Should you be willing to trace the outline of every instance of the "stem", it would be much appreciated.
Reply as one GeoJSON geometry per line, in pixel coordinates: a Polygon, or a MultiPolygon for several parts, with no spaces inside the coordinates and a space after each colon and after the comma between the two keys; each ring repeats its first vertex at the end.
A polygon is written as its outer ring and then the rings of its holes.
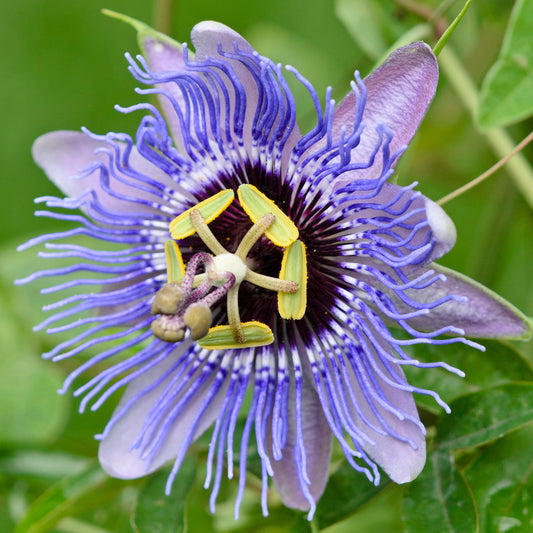
{"type": "Polygon", "coordinates": [[[450,37],[470,6],[471,0],[467,0],[463,7],[461,11],[450,25],[445,31],[442,35],[439,40],[436,44],[433,50],[435,56],[438,56],[444,47],[449,38],[450,37]]]}
{"type": "Polygon", "coordinates": [[[320,528],[317,520],[314,516],[310,523],[311,532],[314,533],[320,533],[320,528]]]}
{"type": "Polygon", "coordinates": [[[511,159],[515,155],[519,152],[528,144],[533,140],[533,132],[532,132],[524,139],[509,153],[486,171],[476,178],[437,201],[436,204],[442,205],[455,198],[472,188],[476,186],[490,176],[511,159]]]}
{"type": "Polygon", "coordinates": [[[173,0],[155,0],[154,3],[154,13],[153,11],[154,28],[158,31],[164,34],[168,35],[172,35],[172,20],[173,4],[173,0]]]}
{"type": "MultiPolygon", "coordinates": [[[[439,57],[439,61],[441,68],[465,106],[475,121],[476,116],[478,97],[476,88],[468,73],[455,54],[449,46],[442,50],[439,57]]],[[[533,170],[523,154],[518,154],[507,162],[507,169],[512,179],[528,204],[533,210],[533,170]]],[[[481,133],[498,158],[503,158],[515,150],[515,144],[507,132],[502,128],[492,128],[481,133]]]]}

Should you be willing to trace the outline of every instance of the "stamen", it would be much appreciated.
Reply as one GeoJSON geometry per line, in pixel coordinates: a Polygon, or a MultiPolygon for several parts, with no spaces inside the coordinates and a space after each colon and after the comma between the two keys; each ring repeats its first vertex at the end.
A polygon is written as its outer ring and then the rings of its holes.
{"type": "Polygon", "coordinates": [[[235,255],[244,261],[244,260],[254,245],[272,224],[275,220],[275,215],[271,213],[267,213],[259,219],[245,235],[239,245],[235,253],[235,255]]]}
{"type": "Polygon", "coordinates": [[[177,240],[183,239],[194,234],[196,230],[189,217],[191,211],[198,210],[207,224],[216,218],[230,205],[234,197],[234,191],[230,189],[221,191],[213,196],[199,203],[192,208],[183,212],[170,223],[170,231],[173,238],[177,240]]]}
{"type": "Polygon", "coordinates": [[[245,280],[257,286],[277,292],[289,293],[293,293],[297,292],[299,286],[297,282],[275,278],[261,274],[251,270],[248,270],[246,275],[245,280]]]}
{"type": "Polygon", "coordinates": [[[198,340],[207,335],[209,329],[212,323],[212,313],[208,307],[198,303],[197,303],[190,306],[185,313],[183,317],[184,323],[189,329],[192,340],[198,340]]]}
{"type": "Polygon", "coordinates": [[[197,342],[200,346],[209,350],[220,349],[230,349],[263,346],[274,343],[274,336],[270,328],[264,324],[256,321],[241,323],[244,339],[242,343],[235,340],[231,326],[227,325],[216,326],[210,329],[208,334],[197,342]]]}
{"type": "Polygon", "coordinates": [[[228,320],[232,331],[233,337],[237,342],[242,343],[245,341],[242,325],[240,321],[240,317],[238,305],[238,285],[230,290],[227,297],[227,308],[228,320]]]}
{"type": "Polygon", "coordinates": [[[298,238],[299,233],[297,228],[290,218],[270,199],[254,186],[249,184],[245,184],[238,187],[238,197],[242,207],[255,224],[265,215],[271,213],[275,215],[275,220],[269,228],[265,230],[265,235],[276,245],[282,247],[287,247],[298,238]]]}
{"type": "Polygon", "coordinates": [[[209,228],[206,221],[200,211],[195,208],[189,211],[189,218],[191,223],[198,235],[206,245],[215,255],[228,253],[228,251],[219,243],[214,235],[209,228]]]}
{"type": "Polygon", "coordinates": [[[286,319],[301,319],[305,314],[307,299],[307,262],[305,245],[298,239],[286,249],[283,256],[280,274],[280,280],[288,280],[298,284],[298,290],[292,293],[284,292],[278,292],[278,310],[281,316],[286,319]]]}
{"type": "Polygon", "coordinates": [[[169,283],[175,282],[179,282],[183,279],[185,272],[185,268],[180,251],[176,243],[172,240],[167,240],[165,243],[165,251],[168,280],[169,283]]]}

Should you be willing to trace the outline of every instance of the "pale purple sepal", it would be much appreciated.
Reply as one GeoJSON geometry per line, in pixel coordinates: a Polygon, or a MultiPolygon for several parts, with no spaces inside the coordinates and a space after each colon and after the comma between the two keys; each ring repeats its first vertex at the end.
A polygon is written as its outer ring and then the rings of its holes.
{"type": "MultiPolygon", "coordinates": [[[[128,212],[144,210],[151,213],[158,213],[158,211],[142,204],[135,204],[108,194],[103,190],[98,168],[86,176],[80,177],[82,171],[95,163],[109,165],[109,157],[102,150],[111,150],[108,142],[92,139],[81,132],[62,130],[45,134],[36,139],[32,147],[32,156],[37,165],[41,167],[52,182],[67,196],[77,199],[83,192],[94,191],[102,205],[112,210],[128,212]]],[[[130,158],[131,165],[139,172],[171,187],[175,184],[163,171],[138,154],[137,149],[133,148],[130,158]]],[[[111,177],[110,186],[115,193],[136,198],[160,202],[160,197],[154,196],[136,187],[131,187],[111,177]]]]}
{"type": "MultiPolygon", "coordinates": [[[[151,70],[155,73],[170,71],[174,71],[179,72],[183,70],[184,64],[183,50],[181,45],[177,42],[162,34],[147,27],[138,33],[138,37],[139,43],[145,58],[151,70]]],[[[178,147],[183,147],[181,136],[179,121],[176,113],[173,108],[172,102],[166,97],[160,94],[159,98],[169,131],[178,147]]],[[[156,85],[157,88],[169,93],[174,98],[176,102],[183,102],[183,95],[179,88],[173,83],[162,83],[156,85]]],[[[192,59],[193,53],[189,52],[190,59],[192,59]]]]}
{"type": "MultiPolygon", "coordinates": [[[[191,424],[197,415],[212,385],[212,379],[208,380],[194,395],[175,422],[150,463],[140,458],[137,450],[130,450],[131,445],[138,439],[142,427],[151,409],[166,387],[172,375],[171,372],[164,381],[133,404],[129,410],[115,423],[110,432],[100,443],[98,454],[100,463],[105,471],[113,477],[124,479],[133,479],[144,476],[156,470],[168,462],[175,460],[177,454],[191,424]]],[[[115,410],[114,415],[118,413],[130,399],[151,385],[167,372],[182,354],[184,346],[178,346],[171,355],[148,371],[142,374],[128,386],[115,410]]],[[[200,420],[193,437],[198,437],[211,426],[218,415],[230,380],[226,380],[200,420]]],[[[195,380],[191,380],[191,387],[195,380]]]]}
{"type": "MultiPolygon", "coordinates": [[[[246,98],[246,112],[243,130],[243,141],[250,156],[251,152],[251,137],[252,125],[258,102],[258,88],[249,70],[238,60],[219,54],[219,46],[221,51],[231,54],[235,53],[235,46],[241,51],[251,54],[256,54],[255,50],[242,36],[232,29],[220,23],[212,21],[202,21],[191,30],[191,41],[195,48],[197,61],[207,57],[219,59],[223,59],[230,64],[245,92],[246,98]]],[[[286,168],[292,149],[301,136],[296,124],[283,147],[282,162],[282,169],[286,168]]],[[[229,81],[227,81],[230,100],[231,117],[232,117],[235,104],[234,89],[229,81]]]]}
{"type": "Polygon", "coordinates": [[[433,270],[447,277],[445,281],[439,280],[424,289],[407,291],[410,297],[419,302],[430,302],[450,294],[466,297],[468,301],[449,301],[432,309],[430,314],[417,317],[407,321],[415,328],[428,331],[451,325],[464,330],[464,335],[468,337],[510,339],[528,339],[532,334],[531,324],[525,315],[504,299],[481,284],[455,271],[433,263],[424,270],[433,270]]]}
{"type": "MultiPolygon", "coordinates": [[[[393,52],[385,62],[363,80],[368,92],[366,105],[363,116],[365,127],[359,146],[352,150],[352,160],[359,161],[367,160],[375,146],[379,136],[375,129],[378,124],[386,126],[393,135],[390,147],[391,154],[408,144],[416,131],[435,93],[438,80],[438,67],[436,58],[428,45],[422,42],[416,42],[393,52]]],[[[341,102],[335,111],[333,126],[334,138],[338,136],[342,126],[346,127],[348,132],[352,130],[355,113],[355,94],[351,91],[341,102]]],[[[359,171],[358,176],[370,179],[378,177],[381,169],[379,165],[374,165],[367,169],[359,171]]]]}
{"type": "MultiPolygon", "coordinates": [[[[324,490],[328,479],[329,465],[331,454],[332,433],[324,416],[322,407],[313,386],[308,383],[307,378],[303,378],[302,395],[302,429],[307,461],[307,473],[310,482],[309,491],[314,500],[318,501],[324,490]]],[[[274,474],[273,478],[274,484],[284,504],[288,507],[306,511],[310,508],[309,501],[305,498],[300,485],[294,455],[294,448],[297,442],[294,386],[291,386],[288,407],[288,424],[287,443],[282,451],[283,455],[280,461],[273,460],[271,426],[268,427],[267,444],[274,474]]]]}

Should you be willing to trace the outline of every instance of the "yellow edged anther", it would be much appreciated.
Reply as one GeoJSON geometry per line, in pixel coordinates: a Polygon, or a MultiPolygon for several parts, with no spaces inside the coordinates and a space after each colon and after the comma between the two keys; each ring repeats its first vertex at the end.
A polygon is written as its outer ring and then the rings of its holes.
{"type": "Polygon", "coordinates": [[[189,215],[192,210],[198,210],[207,224],[216,218],[230,205],[234,198],[234,193],[232,189],[221,191],[213,196],[201,202],[190,209],[182,213],[170,223],[170,231],[173,238],[178,240],[183,239],[194,234],[196,230],[191,221],[189,215]]]}
{"type": "Polygon", "coordinates": [[[197,341],[200,346],[209,350],[220,349],[239,349],[249,347],[255,347],[268,345],[273,343],[274,339],[274,335],[269,327],[262,323],[257,321],[246,322],[241,324],[244,337],[244,342],[239,342],[235,340],[231,325],[221,325],[210,328],[206,336],[197,341]]]}
{"type": "Polygon", "coordinates": [[[307,299],[307,265],[305,245],[301,241],[297,240],[284,251],[279,279],[298,282],[298,289],[295,293],[282,292],[278,292],[278,309],[281,316],[286,319],[301,319],[305,314],[307,299]]]}
{"type": "Polygon", "coordinates": [[[241,206],[254,223],[258,222],[265,214],[272,213],[275,217],[275,221],[266,229],[265,234],[275,245],[282,247],[287,247],[297,239],[299,234],[297,227],[283,211],[271,200],[254,186],[247,184],[239,186],[237,193],[241,206]]]}
{"type": "Polygon", "coordinates": [[[180,250],[176,243],[172,240],[167,240],[165,243],[165,251],[168,283],[179,282],[183,279],[185,272],[185,267],[180,250]]]}

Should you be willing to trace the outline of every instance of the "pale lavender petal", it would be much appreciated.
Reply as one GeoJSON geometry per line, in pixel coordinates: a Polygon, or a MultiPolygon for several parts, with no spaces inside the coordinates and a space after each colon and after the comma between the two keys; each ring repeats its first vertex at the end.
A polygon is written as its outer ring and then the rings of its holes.
{"type": "MultiPolygon", "coordinates": [[[[197,61],[208,57],[220,59],[219,48],[224,52],[235,53],[235,46],[242,52],[254,54],[255,52],[251,45],[238,33],[223,24],[212,21],[205,21],[196,25],[191,32],[191,41],[195,47],[197,61]]],[[[246,111],[243,130],[244,143],[249,154],[251,147],[250,139],[253,121],[258,103],[258,90],[257,85],[249,71],[240,61],[226,57],[222,58],[230,65],[244,90],[246,99],[246,111]]],[[[301,136],[297,125],[295,125],[286,140],[283,148],[282,161],[282,169],[286,168],[292,149],[301,136]]],[[[235,103],[235,95],[231,83],[227,81],[230,98],[231,114],[233,114],[235,103]]]]}
{"type": "MultiPolygon", "coordinates": [[[[98,150],[111,150],[107,142],[94,139],[81,132],[61,130],[48,133],[36,139],[32,147],[32,155],[34,160],[44,171],[50,180],[67,196],[75,198],[88,191],[94,191],[102,205],[112,210],[128,212],[144,210],[151,213],[157,213],[157,210],[138,203],[133,204],[126,200],[108,194],[102,188],[99,169],[96,169],[88,175],[80,178],[80,172],[95,163],[99,163],[107,167],[109,163],[109,158],[107,154],[98,150]]],[[[176,184],[160,169],[145,159],[133,148],[130,158],[131,165],[138,173],[171,187],[176,184]]],[[[160,203],[161,198],[136,187],[129,186],[111,177],[110,182],[111,189],[118,194],[160,203]]]]}
{"type": "MultiPolygon", "coordinates": [[[[317,502],[323,492],[327,483],[331,449],[332,435],[317,395],[313,386],[303,377],[302,400],[302,424],[303,436],[307,457],[307,472],[310,482],[309,491],[312,496],[317,502]]],[[[309,510],[309,501],[305,498],[300,485],[293,451],[297,441],[296,428],[296,417],[294,403],[294,386],[291,386],[288,407],[288,430],[286,447],[282,450],[283,456],[279,461],[272,459],[271,443],[272,439],[270,424],[268,430],[267,441],[271,463],[274,473],[273,482],[284,504],[288,507],[303,510],[309,510]]]]}
{"type": "Polygon", "coordinates": [[[219,42],[225,52],[234,50],[234,42],[242,51],[252,52],[254,51],[252,47],[241,35],[224,24],[213,21],[203,21],[194,26],[191,32],[191,39],[196,51],[196,58],[200,60],[208,56],[213,57],[219,56],[218,51],[218,46],[219,42]]]}
{"type": "MultiPolygon", "coordinates": [[[[408,321],[415,328],[428,331],[451,325],[463,329],[465,336],[484,338],[517,339],[528,339],[531,335],[531,324],[527,317],[511,304],[501,297],[481,284],[459,273],[436,264],[428,265],[425,270],[433,270],[447,277],[445,281],[439,280],[424,289],[407,291],[410,297],[419,302],[430,302],[451,294],[467,297],[468,301],[449,301],[432,309],[430,314],[417,317],[408,321]]],[[[402,308],[399,302],[397,308],[402,308]]]]}
{"type": "MultiPolygon", "coordinates": [[[[380,379],[379,383],[385,402],[396,410],[407,416],[402,420],[374,400],[373,405],[389,428],[386,435],[380,434],[368,426],[352,408],[352,416],[356,426],[362,429],[375,444],[364,443],[363,448],[370,458],[378,464],[394,482],[399,484],[409,482],[416,478],[423,468],[426,460],[426,449],[425,436],[418,425],[413,421],[420,421],[413,396],[411,392],[394,387],[380,379]],[[392,431],[406,439],[410,439],[412,443],[405,442],[390,434],[392,431]]],[[[367,400],[362,391],[359,383],[351,373],[353,389],[360,409],[369,422],[377,427],[383,427],[383,422],[379,421],[368,402],[373,400],[367,400]]],[[[404,384],[408,384],[401,368],[397,365],[394,370],[398,379],[404,384]]],[[[383,368],[382,364],[376,355],[376,363],[383,368]]]]}
{"type": "MultiPolygon", "coordinates": [[[[98,455],[100,463],[105,471],[113,477],[124,479],[132,479],[144,476],[156,470],[168,462],[174,460],[191,424],[197,415],[212,385],[212,378],[202,385],[178,418],[150,463],[140,458],[137,450],[128,451],[138,437],[146,417],[171,379],[170,373],[158,386],[137,400],[125,414],[115,423],[110,432],[100,443],[98,455]]],[[[167,373],[183,351],[183,346],[180,346],[167,358],[132,382],[125,391],[114,413],[119,412],[130,399],[141,392],[167,373]]],[[[194,438],[198,437],[211,426],[218,415],[229,381],[222,386],[202,416],[194,433],[194,438]]],[[[191,387],[195,380],[191,380],[191,387]]]]}
{"type": "MultiPolygon", "coordinates": [[[[385,126],[394,134],[390,147],[392,154],[409,142],[417,129],[435,93],[438,79],[438,67],[436,59],[429,46],[422,42],[416,42],[393,52],[384,63],[363,80],[368,92],[366,105],[363,116],[365,127],[360,144],[352,152],[352,161],[367,161],[379,138],[375,128],[379,123],[385,126]]],[[[351,91],[340,103],[335,112],[333,127],[334,138],[337,138],[342,127],[346,127],[348,132],[352,130],[355,113],[355,94],[351,91]]],[[[380,166],[374,165],[368,169],[359,171],[358,178],[365,177],[371,179],[379,176],[380,166]]]]}

